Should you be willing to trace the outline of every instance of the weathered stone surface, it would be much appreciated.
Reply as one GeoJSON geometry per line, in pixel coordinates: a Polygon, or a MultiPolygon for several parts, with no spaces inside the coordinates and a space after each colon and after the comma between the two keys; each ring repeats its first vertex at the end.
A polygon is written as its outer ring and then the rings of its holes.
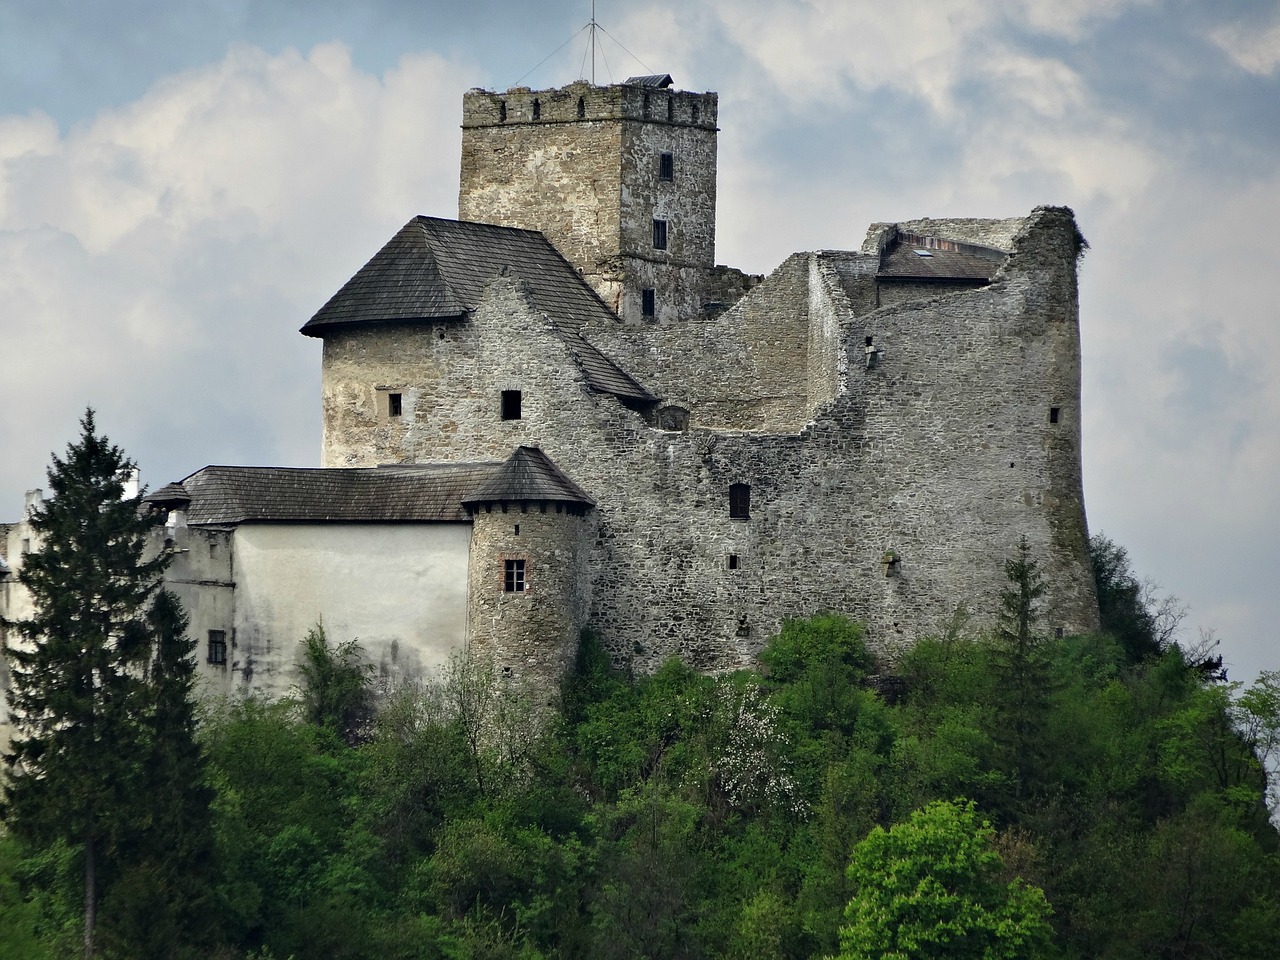
{"type": "MultiPolygon", "coordinates": [[[[1096,629],[1098,612],[1088,554],[1080,459],[1080,364],[1075,266],[1082,241],[1069,209],[1039,208],[1023,218],[919,220],[872,225],[860,250],[795,253],[762,281],[714,264],[716,95],[578,83],[559,90],[472,91],[465,96],[460,216],[543,231],[617,314],[588,321],[541,312],[516,269],[496,269],[482,297],[462,318],[334,325],[323,330],[323,465],[501,462],[521,445],[539,448],[595,502],[572,511],[533,502],[484,503],[467,526],[417,538],[353,529],[321,534],[273,579],[270,549],[292,550],[286,531],[179,530],[173,580],[200,631],[233,624],[228,667],[206,667],[211,683],[278,691],[287,681],[301,608],[272,591],[333,601],[318,613],[348,617],[335,634],[372,638],[407,670],[401,635],[414,637],[416,660],[437,663],[449,641],[485,652],[506,678],[553,692],[582,625],[597,627],[617,662],[647,671],[674,654],[703,671],[747,665],[784,619],[835,609],[867,622],[870,644],[890,663],[913,638],[941,631],[963,605],[981,626],[996,619],[1005,561],[1025,536],[1046,580],[1045,626],[1071,632],[1096,629]],[[977,275],[881,275],[881,266],[902,233],[941,249],[974,244],[993,266],[977,275]],[[656,396],[658,403],[593,391],[578,334],[656,396]],[[398,569],[372,606],[361,610],[356,588],[378,593],[378,552],[398,569]],[[523,560],[526,591],[504,589],[508,561],[523,560]],[[731,517],[730,487],[749,486],[749,511],[731,517]],[[668,222],[667,250],[653,250],[653,220],[668,222]],[[403,621],[409,615],[441,625],[430,637],[403,621]],[[519,392],[519,416],[504,416],[503,393],[519,392]],[[642,316],[646,289],[655,291],[655,317],[642,316]],[[440,584],[420,560],[439,554],[440,584]],[[353,561],[350,589],[331,579],[353,561]],[[316,582],[296,591],[286,580],[306,575],[316,582]],[[271,588],[248,593],[246,576],[271,588]]],[[[11,557],[20,525],[7,532],[11,557]]]]}
{"type": "Polygon", "coordinates": [[[708,301],[721,300],[734,286],[711,283],[715,244],[717,95],[622,85],[598,87],[582,82],[559,89],[536,91],[520,88],[502,93],[474,90],[464,96],[459,218],[541,230],[621,318],[628,321],[669,322],[697,315],[708,301]],[[655,290],[655,317],[642,317],[642,290],[655,290]],[[666,224],[666,249],[654,246],[654,220],[666,224]],[[670,179],[664,177],[662,154],[670,154],[670,179]]]}

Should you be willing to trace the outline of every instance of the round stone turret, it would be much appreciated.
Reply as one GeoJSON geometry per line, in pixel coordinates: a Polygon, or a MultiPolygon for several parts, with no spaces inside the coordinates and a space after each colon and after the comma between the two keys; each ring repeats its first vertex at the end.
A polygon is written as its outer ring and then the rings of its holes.
{"type": "Polygon", "coordinates": [[[468,572],[468,642],[473,654],[489,658],[499,679],[530,685],[544,694],[549,705],[557,699],[560,679],[571,663],[589,604],[589,580],[584,563],[595,502],[536,447],[519,447],[491,479],[462,501],[473,523],[468,572]]]}

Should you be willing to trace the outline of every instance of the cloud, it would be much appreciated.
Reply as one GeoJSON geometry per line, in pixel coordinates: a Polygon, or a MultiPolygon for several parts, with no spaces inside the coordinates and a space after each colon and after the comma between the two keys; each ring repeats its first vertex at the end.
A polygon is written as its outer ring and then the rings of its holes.
{"type": "Polygon", "coordinates": [[[1265,77],[1275,74],[1280,66],[1280,14],[1273,14],[1272,22],[1265,24],[1238,22],[1220,26],[1210,33],[1210,39],[1240,68],[1254,75],[1265,77]]]}
{"type": "Polygon", "coordinates": [[[456,211],[458,94],[465,86],[462,68],[433,55],[407,56],[381,77],[358,70],[341,44],[326,44],[305,55],[289,49],[275,56],[248,45],[234,46],[218,63],[165,78],[135,102],[103,111],[63,133],[43,114],[0,117],[0,297],[7,366],[0,388],[5,455],[0,458],[0,489],[38,485],[50,448],[73,436],[77,414],[89,403],[100,409],[102,427],[140,461],[153,486],[213,460],[269,459],[313,464],[318,458],[317,351],[295,331],[410,215],[421,210],[450,216],[456,211]]]}

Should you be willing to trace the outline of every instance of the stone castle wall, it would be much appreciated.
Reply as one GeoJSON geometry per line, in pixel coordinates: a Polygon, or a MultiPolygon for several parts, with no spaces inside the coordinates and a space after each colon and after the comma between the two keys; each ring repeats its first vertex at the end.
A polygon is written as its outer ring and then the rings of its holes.
{"type": "Polygon", "coordinates": [[[467,637],[471,649],[492,663],[500,679],[539,690],[548,705],[558,700],[558,680],[571,665],[580,632],[589,612],[591,579],[585,563],[595,524],[592,516],[569,512],[563,504],[515,503],[482,505],[473,519],[469,565],[467,637]],[[523,590],[506,590],[505,567],[507,559],[523,561],[523,590]]]}
{"type": "MultiPolygon", "coordinates": [[[[848,289],[858,273],[857,255],[806,255],[787,266],[771,322],[779,325],[772,340],[794,370],[826,370],[801,376],[795,409],[815,399],[802,426],[769,430],[712,429],[660,430],[610,397],[591,393],[564,346],[512,279],[498,278],[471,319],[442,332],[428,325],[332,337],[325,350],[326,409],[338,414],[326,436],[326,465],[364,465],[391,460],[470,461],[503,458],[520,443],[539,447],[599,502],[583,561],[589,574],[589,616],[619,660],[650,668],[673,654],[702,669],[728,669],[748,662],[783,619],[833,608],[867,621],[871,643],[889,657],[917,636],[938,632],[964,603],[981,623],[995,619],[1005,560],[1026,535],[1050,585],[1046,624],[1070,632],[1097,627],[1079,481],[1079,360],[1075,300],[1075,227],[1068,211],[1040,210],[1025,223],[1012,259],[992,285],[854,313],[848,289]],[[372,381],[402,384],[415,401],[398,438],[381,431],[371,407],[372,381]],[[737,482],[751,486],[750,519],[729,518],[728,489],[737,482]],[[502,422],[498,397],[503,389],[522,390],[523,419],[502,422]],[[866,369],[863,343],[868,334],[882,352],[874,369],[866,369]],[[345,396],[366,407],[353,413],[327,401],[345,396]],[[901,558],[887,577],[881,560],[888,549],[901,558]]],[[[671,351],[655,365],[672,385],[707,383],[708,353],[671,351]]],[[[749,362],[725,376],[723,395],[751,385],[749,362]]],[[[650,350],[644,331],[631,352],[611,343],[624,366],[650,350]]],[[[766,283],[735,308],[746,317],[752,297],[771,295],[766,283]]],[[[768,366],[769,348],[756,344],[758,370],[768,366]]],[[[747,335],[724,350],[747,351],[747,335]]]]}

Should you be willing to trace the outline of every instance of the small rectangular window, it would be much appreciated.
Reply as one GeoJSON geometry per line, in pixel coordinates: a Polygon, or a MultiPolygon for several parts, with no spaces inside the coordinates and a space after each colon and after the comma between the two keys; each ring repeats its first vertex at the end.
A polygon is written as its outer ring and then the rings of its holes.
{"type": "Polygon", "coordinates": [[[501,420],[520,420],[522,416],[522,396],[520,390],[504,390],[501,394],[501,420]]]}
{"type": "Polygon", "coordinates": [[[656,293],[654,288],[646,288],[642,290],[642,315],[646,317],[654,317],[656,313],[656,293]]]}
{"type": "Polygon", "coordinates": [[[731,519],[750,519],[750,485],[738,483],[730,486],[729,491],[729,515],[731,519]]]}
{"type": "Polygon", "coordinates": [[[662,181],[673,181],[674,177],[674,161],[673,154],[669,152],[661,152],[659,159],[659,179],[662,181]]]}
{"type": "Polygon", "coordinates": [[[1059,423],[1060,417],[1060,407],[1051,407],[1049,414],[1049,421],[1051,424],[1055,424],[1059,423]]]}
{"type": "Polygon", "coordinates": [[[226,663],[227,656],[226,633],[221,630],[209,630],[208,634],[207,663],[220,665],[226,663]]]}
{"type": "Polygon", "coordinates": [[[653,219],[653,249],[663,250],[667,249],[668,235],[667,220],[653,219]]]}
{"type": "Polygon", "coordinates": [[[525,559],[505,559],[504,564],[504,592],[525,592],[525,559]]]}
{"type": "Polygon", "coordinates": [[[728,569],[733,570],[738,569],[738,556],[731,553],[728,557],[728,569]]]}
{"type": "Polygon", "coordinates": [[[388,416],[393,418],[402,416],[402,394],[398,393],[387,393],[388,405],[388,416]]]}

